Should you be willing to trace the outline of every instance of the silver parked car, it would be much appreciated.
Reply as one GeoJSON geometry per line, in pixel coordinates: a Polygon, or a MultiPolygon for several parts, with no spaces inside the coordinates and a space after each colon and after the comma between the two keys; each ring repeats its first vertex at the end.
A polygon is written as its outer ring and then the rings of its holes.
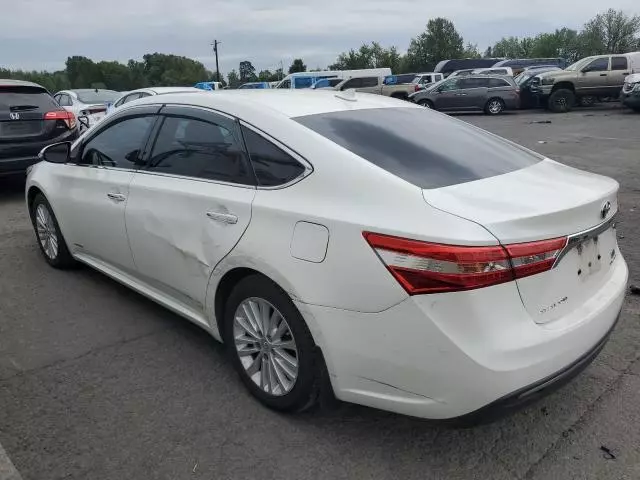
{"type": "Polygon", "coordinates": [[[425,107],[443,111],[483,111],[488,114],[495,115],[509,109],[517,109],[519,105],[519,89],[512,77],[481,75],[449,78],[430,87],[414,94],[409,97],[412,101],[425,107]]]}

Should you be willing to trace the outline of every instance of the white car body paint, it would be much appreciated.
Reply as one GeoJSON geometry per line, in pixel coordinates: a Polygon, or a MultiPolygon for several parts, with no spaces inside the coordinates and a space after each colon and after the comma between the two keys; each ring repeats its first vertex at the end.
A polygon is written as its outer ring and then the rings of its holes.
{"type": "Polygon", "coordinates": [[[628,271],[610,229],[601,234],[599,241],[615,251],[614,257],[580,279],[576,272],[584,258],[570,250],[554,270],[477,290],[410,296],[363,238],[364,231],[447,245],[488,246],[569,235],[597,225],[600,202],[611,201],[609,218],[617,211],[616,182],[544,160],[524,169],[458,185],[424,190],[382,169],[298,123],[290,117],[360,109],[413,108],[439,116],[420,107],[373,95],[356,94],[356,101],[346,101],[324,92],[269,91],[169,94],[137,100],[121,110],[156,104],[195,104],[239,118],[277,142],[310,167],[298,181],[280,188],[257,188],[131,171],[39,163],[29,172],[26,192],[35,186],[47,196],[73,255],[206,329],[220,340],[214,306],[217,289],[225,274],[237,268],[251,268],[269,277],[289,294],[300,311],[325,358],[335,394],[341,399],[419,417],[448,418],[466,414],[564,369],[594,347],[616,322],[624,297],[628,271]],[[111,201],[108,193],[122,193],[126,201],[111,201]]]}

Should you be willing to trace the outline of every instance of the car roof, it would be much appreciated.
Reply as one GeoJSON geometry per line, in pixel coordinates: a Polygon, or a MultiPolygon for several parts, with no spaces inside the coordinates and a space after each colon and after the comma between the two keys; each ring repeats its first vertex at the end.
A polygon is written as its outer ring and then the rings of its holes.
{"type": "Polygon", "coordinates": [[[84,89],[72,89],[62,90],[65,92],[79,93],[83,93],[106,91],[115,92],[115,90],[107,89],[103,89],[97,88],[99,89],[91,88],[88,88],[84,89]]]}
{"type": "MultiPolygon", "coordinates": [[[[204,91],[163,95],[162,103],[186,104],[212,108],[249,121],[251,116],[257,113],[290,118],[332,112],[364,109],[383,108],[422,108],[416,105],[379,95],[354,92],[340,92],[333,90],[320,90],[306,89],[300,90],[282,89],[246,90],[230,90],[213,93],[204,91]]],[[[153,97],[146,97],[127,104],[131,106],[158,103],[158,99],[153,97]]]]}
{"type": "Polygon", "coordinates": [[[152,92],[156,94],[178,93],[181,92],[190,92],[194,91],[201,92],[204,90],[193,87],[177,87],[171,86],[169,87],[150,87],[133,90],[127,93],[143,91],[152,92]]]}
{"type": "Polygon", "coordinates": [[[31,82],[27,81],[12,79],[0,79],[0,86],[16,86],[35,87],[42,88],[40,89],[46,90],[44,87],[36,83],[31,82]]]}

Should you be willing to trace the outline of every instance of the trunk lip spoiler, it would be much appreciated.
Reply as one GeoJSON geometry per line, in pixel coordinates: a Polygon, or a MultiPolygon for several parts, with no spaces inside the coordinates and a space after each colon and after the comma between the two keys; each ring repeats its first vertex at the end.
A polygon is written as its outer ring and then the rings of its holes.
{"type": "Polygon", "coordinates": [[[552,269],[556,267],[563,257],[567,254],[574,248],[581,244],[585,241],[591,239],[595,239],[602,233],[610,228],[616,229],[616,219],[618,212],[615,212],[609,219],[591,228],[568,236],[566,245],[559,253],[552,267],[552,269]]]}

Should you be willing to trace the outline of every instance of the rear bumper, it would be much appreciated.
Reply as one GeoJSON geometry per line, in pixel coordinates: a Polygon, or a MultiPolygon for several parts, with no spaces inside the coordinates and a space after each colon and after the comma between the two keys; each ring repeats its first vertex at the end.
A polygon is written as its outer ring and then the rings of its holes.
{"type": "Polygon", "coordinates": [[[450,421],[459,417],[466,423],[512,411],[548,393],[570,379],[593,360],[604,344],[619,315],[625,297],[628,270],[623,258],[619,256],[608,280],[600,292],[567,317],[544,325],[536,324],[523,305],[514,282],[467,292],[418,296],[412,297],[385,311],[368,314],[299,303],[295,303],[311,327],[316,342],[323,351],[335,395],[342,400],[422,418],[450,421]]]}
{"type": "Polygon", "coordinates": [[[28,142],[17,144],[0,144],[0,176],[4,176],[18,174],[24,174],[28,167],[38,162],[38,153],[45,147],[54,143],[68,141],[74,141],[78,136],[77,128],[58,137],[42,142],[28,142]]]}

